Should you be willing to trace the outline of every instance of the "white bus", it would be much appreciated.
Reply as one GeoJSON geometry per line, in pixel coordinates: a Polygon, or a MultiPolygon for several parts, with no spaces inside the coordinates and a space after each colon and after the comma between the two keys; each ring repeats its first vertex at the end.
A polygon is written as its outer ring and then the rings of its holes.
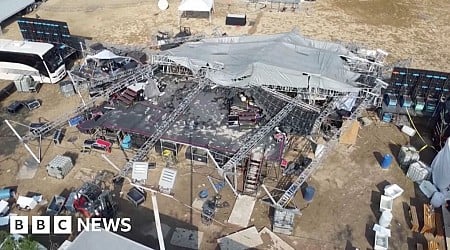
{"type": "Polygon", "coordinates": [[[36,81],[43,83],[56,83],[63,79],[66,75],[66,71],[64,62],[57,49],[54,45],[48,43],[21,41],[17,41],[0,39],[0,79],[10,80],[14,80],[23,75],[29,75],[36,81]]]}

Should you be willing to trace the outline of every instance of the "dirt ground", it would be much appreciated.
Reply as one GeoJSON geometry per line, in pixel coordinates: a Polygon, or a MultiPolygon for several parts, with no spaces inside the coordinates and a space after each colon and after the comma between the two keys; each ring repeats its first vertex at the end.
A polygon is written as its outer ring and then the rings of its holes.
{"type": "MultiPolygon", "coordinates": [[[[390,61],[410,58],[412,67],[443,71],[450,71],[450,29],[449,22],[450,2],[445,0],[422,1],[414,0],[391,1],[387,0],[327,0],[303,3],[297,11],[277,12],[277,6],[257,6],[231,0],[215,2],[215,10],[212,25],[205,19],[192,18],[182,20],[180,25],[190,27],[193,32],[211,34],[215,28],[232,35],[245,34],[263,34],[288,31],[297,27],[301,33],[314,38],[358,43],[373,48],[381,48],[390,53],[390,61]],[[224,26],[226,13],[246,13],[251,25],[240,27],[224,26]]],[[[293,237],[280,236],[297,249],[341,249],[352,246],[367,249],[372,248],[374,235],[371,227],[379,217],[378,207],[380,194],[386,182],[399,184],[406,191],[394,204],[394,222],[392,228],[391,249],[413,249],[412,244],[423,239],[409,232],[404,204],[416,204],[418,208],[423,198],[395,162],[389,170],[381,170],[377,162],[377,153],[397,153],[399,145],[407,144],[409,139],[393,126],[372,126],[361,129],[357,143],[354,147],[339,146],[327,159],[309,182],[317,190],[314,201],[310,206],[302,210],[303,215],[297,218],[293,237]]],[[[176,4],[171,2],[168,11],[158,11],[155,1],[131,0],[64,1],[60,0],[48,0],[37,12],[29,15],[68,22],[72,34],[116,44],[150,44],[157,30],[178,32],[178,13],[176,4]]],[[[84,137],[70,127],[62,145],[53,145],[48,139],[43,142],[43,161],[33,179],[16,180],[16,176],[24,161],[31,158],[3,122],[0,126],[0,186],[18,186],[19,193],[30,191],[43,193],[46,199],[80,185],[99,170],[106,169],[114,171],[98,154],[83,155],[78,152],[84,137]],[[47,177],[45,166],[55,155],[70,152],[76,163],[75,167],[63,181],[47,177]]],[[[162,223],[169,225],[173,229],[177,227],[192,228],[205,233],[201,249],[214,249],[216,238],[239,229],[226,223],[233,204],[231,191],[227,188],[222,191],[223,199],[230,203],[230,207],[219,210],[216,223],[208,227],[201,224],[197,213],[185,205],[192,203],[199,190],[210,187],[205,175],[217,175],[213,167],[197,166],[192,167],[188,161],[181,161],[177,165],[179,170],[175,191],[175,200],[158,195],[162,223]]],[[[2,111],[1,120],[8,119],[26,124],[42,119],[52,120],[60,114],[80,104],[79,98],[75,96],[68,98],[63,97],[56,86],[44,85],[38,94],[16,93],[0,103],[2,110],[14,100],[37,98],[43,101],[42,107],[37,110],[12,116],[2,111]]],[[[123,199],[120,204],[122,213],[133,217],[133,234],[128,237],[153,246],[157,241],[145,234],[153,221],[152,205],[149,196],[146,204],[136,209],[123,199]]],[[[270,227],[267,205],[257,202],[250,222],[259,228],[270,227]]],[[[5,28],[3,37],[21,39],[16,23],[12,22],[5,28]]],[[[115,148],[109,158],[121,167],[125,162],[125,157],[121,151],[115,148]]],[[[150,176],[149,184],[157,184],[161,167],[150,176]]],[[[305,206],[300,193],[294,198],[300,207],[305,206]]],[[[161,158],[152,152],[152,156],[159,166],[163,165],[161,158]]],[[[58,242],[60,237],[52,240],[58,242]]]]}

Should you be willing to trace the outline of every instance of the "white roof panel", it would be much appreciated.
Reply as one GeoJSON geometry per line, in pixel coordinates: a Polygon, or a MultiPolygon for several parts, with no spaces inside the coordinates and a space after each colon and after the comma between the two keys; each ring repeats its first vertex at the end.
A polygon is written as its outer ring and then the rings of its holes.
{"type": "Polygon", "coordinates": [[[41,56],[54,47],[54,45],[47,43],[36,42],[22,41],[14,40],[0,39],[0,51],[7,51],[23,53],[33,53],[37,54],[41,56]]]}
{"type": "Polygon", "coordinates": [[[179,11],[200,11],[209,12],[214,6],[214,0],[182,0],[178,8],[179,11]]]}

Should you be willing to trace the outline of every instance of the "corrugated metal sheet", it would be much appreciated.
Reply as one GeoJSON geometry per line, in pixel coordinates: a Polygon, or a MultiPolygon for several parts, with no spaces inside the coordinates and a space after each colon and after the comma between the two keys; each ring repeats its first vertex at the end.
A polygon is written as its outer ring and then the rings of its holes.
{"type": "Polygon", "coordinates": [[[0,0],[0,23],[24,9],[28,6],[35,2],[34,0],[0,0]]]}

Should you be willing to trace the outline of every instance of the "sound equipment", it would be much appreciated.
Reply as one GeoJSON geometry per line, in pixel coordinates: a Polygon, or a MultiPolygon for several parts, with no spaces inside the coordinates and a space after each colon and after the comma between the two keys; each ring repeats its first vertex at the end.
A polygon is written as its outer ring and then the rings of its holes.
{"type": "Polygon", "coordinates": [[[244,14],[228,14],[226,17],[226,25],[243,26],[247,25],[246,24],[246,15],[244,14]]]}

